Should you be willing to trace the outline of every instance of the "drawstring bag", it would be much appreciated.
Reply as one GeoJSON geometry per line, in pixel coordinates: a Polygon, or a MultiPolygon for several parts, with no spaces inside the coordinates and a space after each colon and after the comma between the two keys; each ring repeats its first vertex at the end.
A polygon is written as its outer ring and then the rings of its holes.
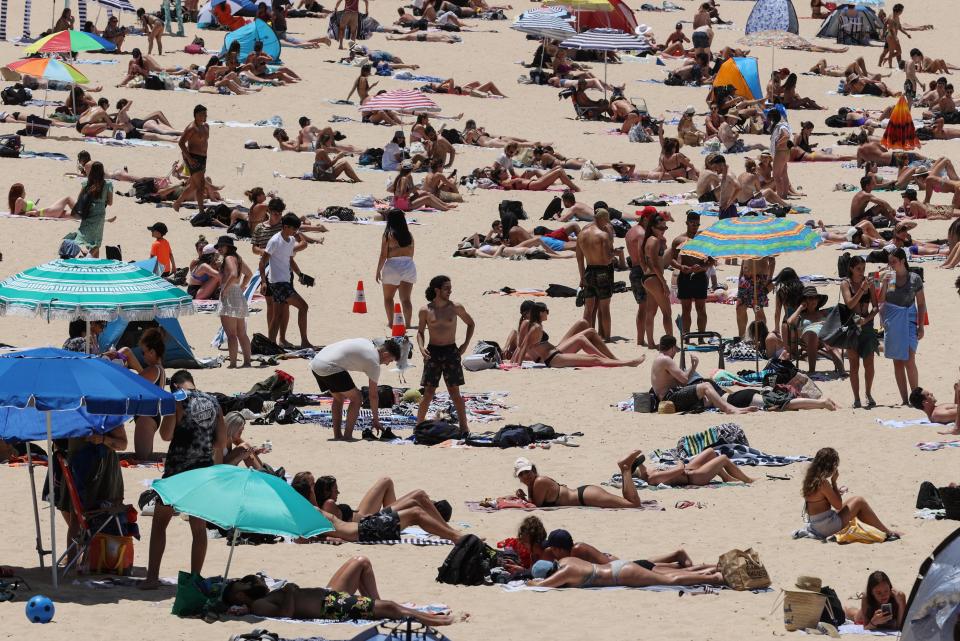
{"type": "Polygon", "coordinates": [[[733,549],[719,557],[718,566],[723,576],[725,583],[734,590],[742,591],[768,588],[771,584],[770,577],[757,552],[750,547],[746,550],[733,549]]]}

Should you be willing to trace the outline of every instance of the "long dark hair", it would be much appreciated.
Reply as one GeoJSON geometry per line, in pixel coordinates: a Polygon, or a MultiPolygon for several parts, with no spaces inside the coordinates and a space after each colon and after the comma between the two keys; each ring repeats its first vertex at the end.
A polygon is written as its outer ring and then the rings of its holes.
{"type": "Polygon", "coordinates": [[[529,322],[532,324],[540,324],[542,315],[548,312],[548,308],[546,304],[541,302],[535,302],[534,306],[531,309],[529,315],[529,322]]]}
{"type": "Polygon", "coordinates": [[[783,267],[776,277],[777,285],[776,295],[782,303],[786,306],[795,308],[799,306],[803,297],[802,293],[804,286],[797,273],[792,267],[783,267]]]}
{"type": "Polygon", "coordinates": [[[798,78],[796,73],[790,73],[784,82],[783,87],[785,89],[795,89],[797,84],[798,78]]]}
{"type": "Polygon", "coordinates": [[[400,247],[408,247],[414,242],[406,221],[404,212],[400,209],[394,208],[387,213],[386,226],[384,237],[392,236],[397,242],[400,247]]]}
{"type": "Polygon", "coordinates": [[[838,467],[839,463],[839,456],[836,450],[830,447],[826,447],[819,450],[816,454],[814,459],[810,464],[806,472],[802,485],[802,495],[805,497],[816,491],[824,481],[829,480],[838,467]]]}
{"type": "Polygon", "coordinates": [[[242,278],[241,272],[244,263],[235,246],[227,245],[226,248],[226,252],[223,256],[219,266],[219,271],[223,274],[227,263],[226,259],[232,256],[237,260],[237,275],[242,278]]]}
{"type": "Polygon", "coordinates": [[[330,499],[332,495],[332,488],[336,485],[337,481],[334,476],[327,475],[317,478],[314,487],[314,494],[317,505],[322,507],[326,500],[330,499]]]}
{"type": "Polygon", "coordinates": [[[87,176],[87,183],[84,191],[91,196],[98,199],[100,198],[105,184],[105,172],[103,163],[96,161],[91,164],[90,170],[87,176]]]}
{"type": "Polygon", "coordinates": [[[432,302],[436,297],[436,289],[442,288],[447,283],[452,280],[446,275],[437,275],[431,279],[425,292],[425,297],[428,302],[432,302]]]}
{"type": "Polygon", "coordinates": [[[873,594],[873,590],[879,585],[885,583],[891,587],[891,598],[889,602],[892,607],[892,614],[891,623],[895,625],[898,618],[898,604],[897,600],[892,593],[892,583],[887,575],[882,571],[878,570],[873,572],[869,575],[865,595],[866,607],[864,613],[864,621],[870,621],[877,610],[883,605],[877,601],[873,594]]]}
{"type": "Polygon", "coordinates": [[[25,186],[21,183],[14,183],[10,188],[8,195],[8,201],[9,211],[13,214],[15,210],[15,204],[17,200],[25,195],[25,186]]]}
{"type": "Polygon", "coordinates": [[[412,167],[408,166],[401,165],[399,172],[395,178],[393,182],[392,189],[395,197],[397,194],[397,190],[402,181],[410,175],[412,171],[412,167]]]}

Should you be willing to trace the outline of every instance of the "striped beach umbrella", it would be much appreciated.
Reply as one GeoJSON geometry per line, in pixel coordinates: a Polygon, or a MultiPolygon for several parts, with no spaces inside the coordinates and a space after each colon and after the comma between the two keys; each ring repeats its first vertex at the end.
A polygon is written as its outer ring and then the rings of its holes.
{"type": "Polygon", "coordinates": [[[6,68],[23,75],[70,83],[85,84],[89,81],[81,72],[71,65],[54,58],[28,58],[8,63],[6,68]]]}
{"type": "Polygon", "coordinates": [[[103,259],[71,259],[53,261],[13,275],[0,283],[0,315],[13,315],[62,320],[112,321],[118,318],[129,320],[152,320],[158,317],[168,318],[195,313],[192,298],[184,291],[148,271],[133,264],[103,259]]]}
{"type": "Polygon", "coordinates": [[[559,14],[552,12],[528,12],[518,17],[511,26],[512,29],[541,38],[562,41],[576,36],[576,31],[568,22],[559,17],[559,14]]]}
{"type": "MultiPolygon", "coordinates": [[[[645,51],[652,50],[652,47],[644,37],[614,29],[604,28],[597,28],[586,31],[560,43],[561,48],[577,50],[585,50],[609,52],[616,51],[645,51]]],[[[607,75],[607,60],[604,56],[604,82],[606,85],[607,75]]]]}
{"type": "Polygon", "coordinates": [[[409,89],[395,89],[371,97],[358,107],[361,112],[390,111],[405,113],[439,112],[441,108],[421,91],[409,89]]]}
{"type": "Polygon", "coordinates": [[[762,258],[790,252],[813,250],[821,241],[820,235],[813,229],[798,221],[765,215],[750,215],[720,220],[708,228],[699,232],[694,238],[684,243],[680,253],[703,259],[708,257],[719,258],[762,258]]]}
{"type": "Polygon", "coordinates": [[[116,49],[114,44],[94,34],[75,30],[65,30],[43,37],[24,49],[25,53],[29,55],[36,53],[65,53],[91,51],[112,51],[116,49]]]}
{"type": "Polygon", "coordinates": [[[114,9],[127,12],[135,12],[136,9],[129,0],[92,0],[109,9],[114,9]]]}

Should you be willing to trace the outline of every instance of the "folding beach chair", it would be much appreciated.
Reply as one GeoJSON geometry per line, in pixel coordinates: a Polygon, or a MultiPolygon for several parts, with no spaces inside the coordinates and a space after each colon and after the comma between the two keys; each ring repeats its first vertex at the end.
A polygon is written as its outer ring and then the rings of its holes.
{"type": "Polygon", "coordinates": [[[724,369],[724,349],[726,343],[721,334],[717,332],[706,331],[704,332],[689,332],[681,334],[680,345],[681,350],[680,359],[680,367],[686,369],[685,358],[686,351],[701,352],[718,352],[718,369],[724,369]],[[690,341],[704,339],[708,341],[716,340],[716,343],[710,342],[703,344],[692,345],[690,341]]]}

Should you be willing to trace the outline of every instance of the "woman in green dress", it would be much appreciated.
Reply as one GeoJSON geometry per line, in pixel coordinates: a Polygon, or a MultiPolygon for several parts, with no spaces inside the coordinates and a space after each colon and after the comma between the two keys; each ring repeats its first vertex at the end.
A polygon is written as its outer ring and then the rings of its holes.
{"type": "Polygon", "coordinates": [[[113,183],[105,178],[104,166],[99,162],[93,162],[88,173],[87,180],[83,182],[80,194],[77,199],[78,205],[82,204],[81,198],[87,197],[89,204],[85,212],[82,206],[76,207],[82,220],[79,229],[79,234],[90,248],[90,256],[99,258],[99,252],[103,237],[103,228],[106,221],[106,208],[113,204],[113,183]]]}

